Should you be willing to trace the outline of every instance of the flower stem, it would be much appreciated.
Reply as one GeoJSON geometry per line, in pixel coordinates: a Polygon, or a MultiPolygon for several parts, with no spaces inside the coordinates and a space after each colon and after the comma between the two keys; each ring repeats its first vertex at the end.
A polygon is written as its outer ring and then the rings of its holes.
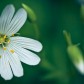
{"type": "Polygon", "coordinates": [[[63,33],[67,42],[68,45],[72,45],[71,38],[70,34],[65,30],[64,29],[63,33]]]}
{"type": "Polygon", "coordinates": [[[36,23],[32,23],[33,26],[36,34],[36,38],[39,39],[40,35],[38,25],[36,23]]]}

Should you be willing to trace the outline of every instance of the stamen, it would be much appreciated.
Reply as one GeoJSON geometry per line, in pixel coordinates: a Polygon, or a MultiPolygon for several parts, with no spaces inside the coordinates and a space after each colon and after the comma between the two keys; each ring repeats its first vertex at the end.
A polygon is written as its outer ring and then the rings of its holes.
{"type": "Polygon", "coordinates": [[[10,43],[10,40],[8,40],[8,43],[10,43]]]}
{"type": "Polygon", "coordinates": [[[14,34],[11,35],[14,36],[14,34]]]}
{"type": "Polygon", "coordinates": [[[4,39],[8,36],[4,35],[4,39]]]}
{"type": "Polygon", "coordinates": [[[4,47],[3,46],[3,50],[6,50],[8,48],[4,47]]]}
{"type": "Polygon", "coordinates": [[[0,45],[4,51],[5,49],[6,51],[6,46],[10,43],[10,39],[9,38],[11,37],[7,37],[9,36],[3,35],[1,33],[0,38],[0,45]]]}
{"type": "Polygon", "coordinates": [[[20,35],[20,33],[18,33],[10,35],[13,37],[14,36],[20,35]]]}
{"type": "Polygon", "coordinates": [[[15,51],[12,49],[9,51],[13,54],[15,51]]]}
{"type": "Polygon", "coordinates": [[[4,47],[3,43],[2,42],[2,46],[3,50],[6,50],[8,48],[4,47]]]}

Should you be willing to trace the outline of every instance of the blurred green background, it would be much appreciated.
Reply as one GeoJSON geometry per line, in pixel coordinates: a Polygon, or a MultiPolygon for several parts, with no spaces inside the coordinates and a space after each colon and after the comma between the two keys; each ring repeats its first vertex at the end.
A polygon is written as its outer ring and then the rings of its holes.
{"type": "Polygon", "coordinates": [[[36,53],[40,56],[41,60],[40,64],[36,66],[30,66],[22,63],[24,70],[24,76],[20,78],[14,77],[12,80],[8,81],[3,80],[0,76],[0,84],[84,84],[84,75],[80,74],[80,72],[76,69],[71,60],[70,60],[66,50],[67,46],[65,39],[63,35],[63,30],[66,30],[71,33],[73,43],[75,44],[79,43],[82,44],[78,47],[80,47],[83,53],[84,49],[84,37],[83,39],[84,33],[84,21],[81,15],[81,4],[76,0],[0,0],[0,13],[1,13],[4,7],[9,4],[13,4],[17,10],[22,7],[21,4],[24,3],[33,9],[37,17],[37,23],[39,28],[39,32],[40,34],[39,39],[36,37],[36,33],[34,28],[32,24],[28,21],[27,20],[25,24],[22,28],[19,32],[20,32],[21,36],[23,36],[39,40],[40,41],[43,45],[43,50],[39,53],[40,54],[36,53]]]}

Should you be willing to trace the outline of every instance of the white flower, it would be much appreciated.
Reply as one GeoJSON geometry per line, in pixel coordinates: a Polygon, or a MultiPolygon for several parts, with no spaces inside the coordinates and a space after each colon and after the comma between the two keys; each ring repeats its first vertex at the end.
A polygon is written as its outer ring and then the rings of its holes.
{"type": "Polygon", "coordinates": [[[18,32],[25,22],[27,18],[27,14],[25,10],[22,8],[17,11],[14,17],[15,10],[14,6],[10,4],[11,5],[7,5],[5,9],[3,11],[0,17],[0,73],[1,77],[5,79],[5,80],[9,80],[12,79],[13,75],[15,75],[17,77],[23,76],[23,69],[21,63],[21,62],[25,63],[29,65],[36,65],[40,62],[40,58],[35,54],[31,52],[32,51],[39,52],[42,50],[42,44],[39,42],[35,40],[28,38],[17,36],[11,36],[18,32]],[[32,50],[30,51],[28,50],[32,50]]]}

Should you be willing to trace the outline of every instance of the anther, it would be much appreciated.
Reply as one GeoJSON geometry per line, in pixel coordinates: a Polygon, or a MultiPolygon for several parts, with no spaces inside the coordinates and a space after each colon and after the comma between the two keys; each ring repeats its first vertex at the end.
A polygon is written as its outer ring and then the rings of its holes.
{"type": "Polygon", "coordinates": [[[3,50],[6,50],[8,48],[4,47],[3,46],[3,50]]]}
{"type": "Polygon", "coordinates": [[[11,49],[10,52],[13,54],[15,51],[11,49]]]}
{"type": "Polygon", "coordinates": [[[4,35],[4,39],[8,36],[4,35]]]}
{"type": "Polygon", "coordinates": [[[11,35],[14,36],[14,34],[11,35]]]}
{"type": "Polygon", "coordinates": [[[10,43],[10,40],[9,40],[6,42],[10,43]]]}

